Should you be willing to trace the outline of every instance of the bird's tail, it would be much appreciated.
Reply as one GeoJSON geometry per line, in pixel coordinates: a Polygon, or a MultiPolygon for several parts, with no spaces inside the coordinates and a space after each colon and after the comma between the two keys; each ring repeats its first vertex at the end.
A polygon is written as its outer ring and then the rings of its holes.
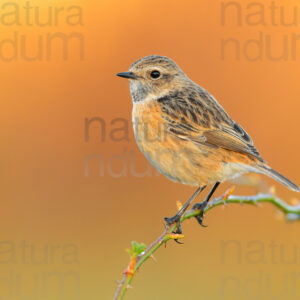
{"type": "Polygon", "coordinates": [[[269,166],[265,165],[261,165],[257,167],[259,171],[259,172],[268,176],[275,180],[284,185],[290,189],[297,192],[300,192],[300,188],[294,183],[287,178],[271,168],[269,166]]]}

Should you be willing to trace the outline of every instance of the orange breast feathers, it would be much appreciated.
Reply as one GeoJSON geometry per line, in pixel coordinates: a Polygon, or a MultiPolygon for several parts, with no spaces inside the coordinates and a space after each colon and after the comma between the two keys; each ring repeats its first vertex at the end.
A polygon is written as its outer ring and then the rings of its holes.
{"type": "Polygon", "coordinates": [[[199,149],[199,146],[190,141],[183,140],[171,133],[168,129],[168,124],[163,117],[163,113],[159,104],[154,101],[142,101],[144,102],[134,104],[133,117],[134,131],[136,140],[139,147],[144,154],[157,169],[171,180],[181,182],[186,184],[195,185],[204,184],[216,181],[216,170],[221,166],[215,159],[208,148],[199,149]]]}
{"type": "Polygon", "coordinates": [[[153,147],[158,146],[154,143],[163,140],[161,139],[165,139],[165,135],[166,121],[163,119],[161,109],[159,105],[153,101],[144,101],[139,103],[134,104],[133,113],[133,123],[135,136],[138,142],[142,144],[149,144],[153,143],[153,147]]]}
{"type": "Polygon", "coordinates": [[[228,168],[228,163],[241,162],[250,160],[245,155],[220,148],[211,147],[206,145],[200,145],[188,139],[184,139],[169,131],[168,123],[163,117],[164,113],[162,112],[160,104],[153,100],[134,103],[133,116],[133,121],[135,137],[139,147],[144,154],[158,170],[172,180],[192,185],[207,184],[230,178],[236,173],[244,172],[239,167],[235,168],[228,168]]]}

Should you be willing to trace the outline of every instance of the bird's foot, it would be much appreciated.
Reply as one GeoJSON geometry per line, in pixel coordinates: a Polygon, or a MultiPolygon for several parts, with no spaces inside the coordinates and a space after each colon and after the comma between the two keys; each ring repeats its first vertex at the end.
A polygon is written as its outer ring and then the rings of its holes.
{"type": "MultiPolygon", "coordinates": [[[[178,234],[182,234],[182,230],[181,221],[182,214],[178,213],[172,217],[165,217],[164,219],[166,223],[166,230],[168,230],[172,225],[176,224],[176,230],[171,233],[178,234]]],[[[176,243],[183,244],[177,240],[179,239],[174,239],[176,243]]]]}
{"type": "Polygon", "coordinates": [[[194,204],[195,205],[191,208],[195,210],[199,209],[200,210],[200,214],[196,216],[195,217],[199,224],[203,227],[207,227],[207,226],[203,224],[203,220],[205,208],[206,208],[211,198],[218,186],[219,186],[220,182],[216,182],[211,190],[203,202],[194,204]]]}
{"type": "MultiPolygon", "coordinates": [[[[166,217],[164,219],[166,222],[166,233],[172,225],[176,224],[176,230],[173,232],[171,233],[180,235],[182,234],[181,217],[183,216],[190,204],[199,194],[206,186],[202,186],[202,187],[199,186],[195,192],[186,203],[182,206],[181,207],[181,203],[178,203],[179,209],[179,210],[177,213],[177,214],[170,218],[166,217]]],[[[182,244],[175,238],[174,239],[177,243],[182,244]]]]}
{"type": "Polygon", "coordinates": [[[206,206],[207,208],[208,201],[204,200],[203,202],[194,204],[192,208],[194,210],[200,210],[200,214],[196,216],[195,217],[199,224],[203,227],[207,227],[207,226],[203,224],[204,213],[206,206]]]}

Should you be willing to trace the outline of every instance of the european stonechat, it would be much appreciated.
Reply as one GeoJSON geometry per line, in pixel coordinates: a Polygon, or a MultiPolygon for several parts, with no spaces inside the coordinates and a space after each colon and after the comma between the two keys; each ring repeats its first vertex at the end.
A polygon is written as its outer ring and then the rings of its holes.
{"type": "MultiPolygon", "coordinates": [[[[255,147],[251,138],[241,126],[231,119],[215,98],[204,89],[188,78],[175,62],[166,57],[154,55],[141,58],[133,64],[128,71],[116,75],[129,79],[131,96],[133,101],[133,125],[135,137],[139,147],[144,154],[157,169],[171,180],[190,185],[198,186],[198,189],[173,218],[166,218],[168,227],[176,221],[177,225],[177,232],[181,233],[180,219],[192,200],[209,184],[215,184],[204,201],[200,204],[196,204],[196,208],[204,209],[213,193],[219,184],[224,181],[249,172],[264,174],[276,180],[292,190],[299,192],[299,187],[288,179],[268,166],[255,147]]],[[[198,221],[202,225],[203,212],[198,221]]]]}

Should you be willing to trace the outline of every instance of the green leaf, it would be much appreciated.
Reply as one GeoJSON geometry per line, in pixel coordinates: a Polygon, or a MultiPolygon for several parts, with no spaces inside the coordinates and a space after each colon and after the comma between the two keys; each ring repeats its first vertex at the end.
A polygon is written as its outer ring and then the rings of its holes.
{"type": "Polygon", "coordinates": [[[139,243],[135,241],[132,241],[132,250],[133,254],[137,256],[141,254],[141,253],[145,251],[146,247],[147,246],[143,243],[139,243]]]}

